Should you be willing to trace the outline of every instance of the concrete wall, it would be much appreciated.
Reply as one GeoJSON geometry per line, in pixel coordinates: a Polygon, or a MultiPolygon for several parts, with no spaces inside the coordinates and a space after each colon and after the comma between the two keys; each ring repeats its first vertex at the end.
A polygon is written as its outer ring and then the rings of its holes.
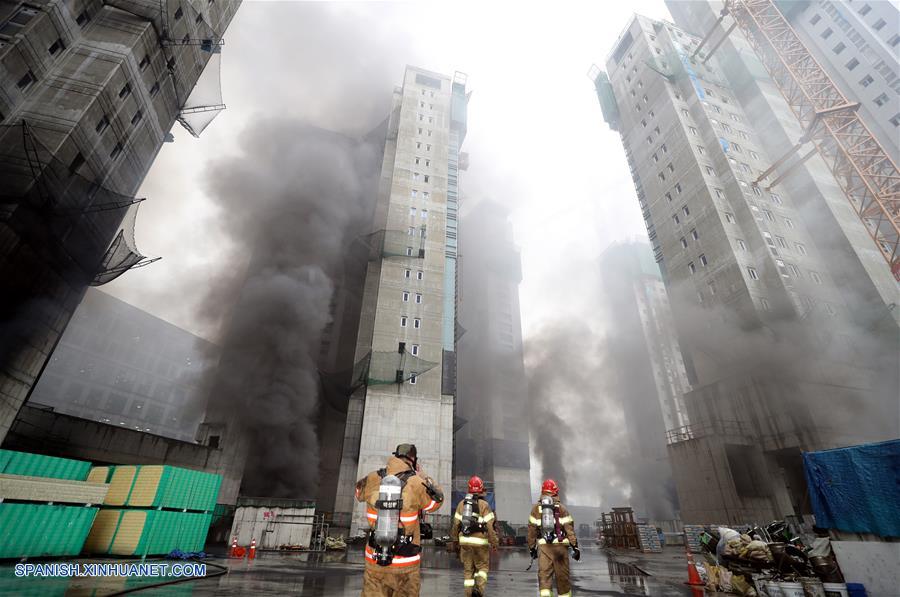
{"type": "Polygon", "coordinates": [[[21,410],[3,444],[3,448],[8,449],[90,461],[96,464],[166,464],[214,473],[223,452],[209,447],[83,419],[31,406],[26,404],[21,410]]]}
{"type": "Polygon", "coordinates": [[[208,342],[97,289],[90,289],[75,313],[31,395],[30,403],[51,406],[57,412],[186,441],[193,442],[205,407],[205,396],[200,395],[198,385],[204,369],[215,364],[216,353],[208,342]]]}
{"type": "Polygon", "coordinates": [[[874,597],[892,597],[900,586],[900,569],[897,565],[900,560],[900,543],[879,541],[832,541],[831,545],[843,575],[848,583],[862,583],[865,587],[867,595],[874,597]]]}

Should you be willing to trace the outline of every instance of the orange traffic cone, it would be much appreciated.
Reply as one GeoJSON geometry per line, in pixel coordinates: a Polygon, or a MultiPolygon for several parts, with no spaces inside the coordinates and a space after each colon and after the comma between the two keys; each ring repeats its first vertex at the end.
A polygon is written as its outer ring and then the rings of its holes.
{"type": "Polygon", "coordinates": [[[237,545],[237,537],[235,536],[232,540],[231,546],[229,552],[228,557],[237,557],[236,552],[238,546],[237,545]]]}
{"type": "Polygon", "coordinates": [[[686,584],[690,586],[692,591],[692,597],[703,597],[705,590],[705,586],[697,570],[686,536],[685,537],[685,547],[688,572],[688,579],[686,584]]]}
{"type": "Polygon", "coordinates": [[[249,548],[248,559],[251,560],[255,559],[256,553],[256,540],[252,538],[251,543],[249,548]]]}

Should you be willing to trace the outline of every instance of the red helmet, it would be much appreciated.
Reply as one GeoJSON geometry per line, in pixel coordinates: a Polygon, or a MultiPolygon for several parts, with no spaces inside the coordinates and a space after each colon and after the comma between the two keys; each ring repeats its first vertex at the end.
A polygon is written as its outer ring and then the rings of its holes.
{"type": "Polygon", "coordinates": [[[559,487],[557,483],[552,479],[548,479],[543,482],[542,487],[542,493],[545,493],[556,496],[559,492],[559,487]]]}
{"type": "Polygon", "coordinates": [[[468,493],[484,493],[484,482],[480,477],[476,476],[472,476],[468,482],[468,493]]]}

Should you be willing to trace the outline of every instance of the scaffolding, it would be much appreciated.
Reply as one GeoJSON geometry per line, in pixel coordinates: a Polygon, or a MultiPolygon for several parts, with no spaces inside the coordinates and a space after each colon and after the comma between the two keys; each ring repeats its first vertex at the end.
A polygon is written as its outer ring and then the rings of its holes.
{"type": "MultiPolygon", "coordinates": [[[[807,142],[812,142],[844,191],[850,203],[890,267],[895,279],[900,280],[900,174],[895,163],[856,113],[859,103],[848,101],[801,41],[787,20],[771,0],[726,0],[726,7],[716,25],[729,13],[746,37],[806,132],[797,145],[772,165],[767,174],[784,164],[807,142]]],[[[791,169],[812,156],[808,154],[791,162],[791,169]]],[[[772,185],[783,179],[785,172],[772,185]]]]}

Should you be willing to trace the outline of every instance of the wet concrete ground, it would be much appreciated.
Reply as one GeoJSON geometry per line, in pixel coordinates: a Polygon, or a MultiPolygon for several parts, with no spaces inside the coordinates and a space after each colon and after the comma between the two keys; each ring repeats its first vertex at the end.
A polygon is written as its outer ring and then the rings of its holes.
{"type": "MultiPolygon", "coordinates": [[[[306,597],[332,596],[341,597],[358,596],[361,592],[363,563],[361,552],[352,548],[347,554],[326,554],[324,558],[267,554],[253,562],[233,563],[227,576],[221,578],[216,586],[207,588],[200,595],[242,595],[246,594],[273,595],[288,592],[306,597]],[[305,559],[304,566],[297,565],[305,559]]],[[[585,547],[580,562],[572,561],[573,595],[637,595],[673,597],[691,594],[684,586],[659,582],[629,565],[613,561],[604,550],[593,547],[585,547]]],[[[490,595],[514,597],[537,594],[537,564],[526,572],[530,559],[525,548],[502,548],[492,559],[488,588],[490,595]]],[[[424,557],[421,594],[428,597],[449,597],[463,594],[461,566],[455,557],[441,550],[428,549],[424,557]]]]}
{"type": "MultiPolygon", "coordinates": [[[[255,561],[212,558],[209,562],[227,566],[229,573],[221,576],[139,591],[138,595],[176,597],[297,595],[304,597],[357,597],[361,591],[364,564],[361,549],[352,547],[346,552],[332,552],[324,554],[291,554],[261,551],[255,561]]],[[[585,547],[580,562],[572,561],[573,595],[599,596],[612,595],[634,595],[677,597],[690,595],[690,591],[680,583],[673,559],[672,578],[657,579],[628,564],[615,561],[612,553],[595,547],[585,547]]],[[[11,565],[0,567],[0,595],[31,595],[68,597],[109,595],[122,590],[156,582],[160,579],[21,579],[13,577],[11,565]]],[[[516,597],[537,594],[537,564],[526,573],[530,559],[525,548],[502,548],[493,558],[488,587],[490,596],[516,597]]],[[[422,573],[422,595],[426,597],[449,597],[463,594],[461,566],[455,557],[440,549],[426,548],[422,573]]]]}

